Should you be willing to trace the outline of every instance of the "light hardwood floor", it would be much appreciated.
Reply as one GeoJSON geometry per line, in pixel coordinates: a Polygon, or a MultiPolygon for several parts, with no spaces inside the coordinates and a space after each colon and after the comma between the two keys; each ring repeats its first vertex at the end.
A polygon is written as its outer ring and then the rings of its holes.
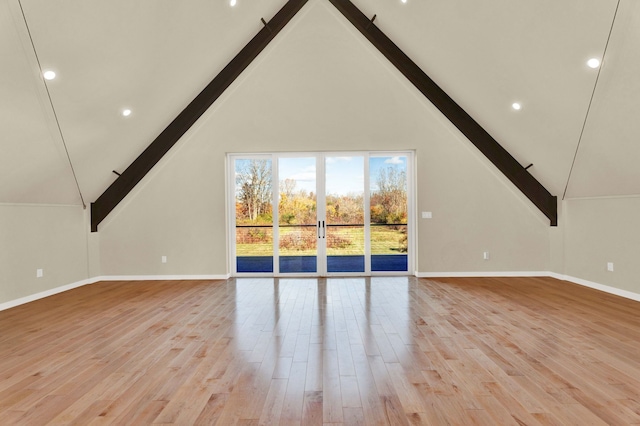
{"type": "Polygon", "coordinates": [[[0,313],[0,424],[173,424],[177,425],[334,424],[535,425],[539,424],[614,425],[640,423],[640,303],[634,302],[549,278],[496,278],[420,279],[405,277],[326,279],[232,279],[223,281],[115,282],[90,285],[0,313]]]}

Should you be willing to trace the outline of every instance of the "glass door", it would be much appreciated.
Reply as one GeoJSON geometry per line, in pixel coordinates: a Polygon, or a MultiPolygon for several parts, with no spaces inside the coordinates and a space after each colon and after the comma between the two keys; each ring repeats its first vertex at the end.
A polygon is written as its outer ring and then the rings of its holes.
{"type": "Polygon", "coordinates": [[[369,160],[369,188],[370,200],[369,204],[370,218],[371,271],[385,272],[400,271],[404,272],[408,271],[409,247],[409,240],[408,223],[409,213],[408,160],[407,155],[372,155],[369,160]]]}
{"type": "Polygon", "coordinates": [[[367,250],[364,242],[368,240],[365,224],[365,169],[364,155],[357,156],[325,156],[325,212],[326,234],[326,260],[328,273],[364,273],[366,269],[366,256],[367,250]]]}
{"type": "Polygon", "coordinates": [[[234,197],[229,209],[234,237],[231,241],[233,262],[231,266],[232,272],[271,275],[301,274],[306,275],[392,273],[407,273],[412,266],[411,198],[411,153],[365,153],[350,154],[294,154],[230,155],[234,197]]]}
{"type": "Polygon", "coordinates": [[[231,204],[235,221],[233,245],[235,253],[235,268],[237,273],[274,273],[274,267],[273,196],[273,170],[271,157],[254,157],[252,158],[234,158],[231,164],[235,183],[233,192],[234,198],[231,204]]]}
{"type": "Polygon", "coordinates": [[[323,237],[323,224],[318,215],[317,162],[317,157],[279,157],[278,162],[279,196],[278,207],[278,258],[279,272],[284,274],[291,273],[318,273],[318,254],[319,242],[323,237]]]}

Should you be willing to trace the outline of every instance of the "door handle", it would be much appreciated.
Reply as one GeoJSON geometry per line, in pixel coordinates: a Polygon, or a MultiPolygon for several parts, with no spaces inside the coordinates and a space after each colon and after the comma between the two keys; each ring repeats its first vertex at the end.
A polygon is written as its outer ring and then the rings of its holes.
{"type": "Polygon", "coordinates": [[[320,238],[325,238],[326,236],[325,221],[318,221],[317,230],[317,237],[320,238]]]}

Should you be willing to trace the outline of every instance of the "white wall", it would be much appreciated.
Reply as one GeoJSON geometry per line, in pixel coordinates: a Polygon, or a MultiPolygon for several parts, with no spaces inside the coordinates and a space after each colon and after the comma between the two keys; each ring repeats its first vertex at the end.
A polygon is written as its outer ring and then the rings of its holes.
{"type": "Polygon", "coordinates": [[[215,157],[206,149],[207,141],[203,144],[188,144],[174,158],[166,158],[139,187],[98,227],[101,275],[226,275],[226,259],[224,181],[224,155],[215,157]],[[161,263],[161,256],[167,256],[167,263],[161,263]]]}
{"type": "Polygon", "coordinates": [[[558,228],[550,228],[547,219],[399,74],[332,7],[318,1],[302,12],[101,225],[98,233],[89,233],[88,212],[77,206],[0,205],[0,304],[100,276],[155,275],[224,275],[228,273],[225,207],[225,155],[230,152],[415,150],[417,163],[417,211],[433,211],[433,220],[417,219],[417,273],[432,274],[549,271],[640,294],[638,254],[640,250],[640,198],[577,199],[561,202],[558,228]],[[606,262],[614,262],[614,272],[606,272],[606,262]],[[483,251],[490,251],[490,261],[482,260],[483,251]],[[43,278],[35,278],[38,267],[44,270],[43,278]],[[167,264],[160,263],[161,255],[169,259],[167,264]]]}
{"type": "Polygon", "coordinates": [[[640,233],[640,197],[623,198],[575,199],[564,202],[566,230],[565,235],[565,258],[564,273],[570,276],[627,291],[640,295],[640,233]],[[614,262],[614,272],[607,272],[607,262],[614,262]]]}
{"type": "Polygon", "coordinates": [[[550,267],[549,271],[556,274],[563,275],[565,274],[565,240],[566,218],[564,207],[565,203],[561,201],[558,201],[558,222],[556,227],[550,227],[549,231],[550,237],[550,267]]]}
{"type": "Polygon", "coordinates": [[[218,275],[227,273],[225,203],[225,154],[231,152],[382,150],[415,150],[417,157],[417,209],[433,211],[434,219],[418,222],[418,248],[417,271],[422,272],[490,271],[548,271],[550,259],[549,222],[447,121],[357,33],[329,6],[317,3],[303,11],[299,21],[292,22],[248,70],[126,199],[99,228],[100,238],[101,270],[103,275],[218,275]],[[483,250],[492,253],[489,261],[482,260],[483,250]],[[166,264],[159,262],[163,254],[169,258],[166,264]]]}
{"type": "MultiPolygon", "coordinates": [[[[99,228],[102,275],[218,275],[227,273],[225,206],[225,152],[240,146],[242,137],[222,124],[234,121],[232,115],[212,118],[151,175],[99,228]],[[229,138],[231,142],[211,144],[211,140],[229,138]],[[163,264],[159,261],[165,254],[169,263],[163,264]],[[222,128],[227,131],[222,137],[216,133],[222,128]]],[[[407,136],[418,140],[402,147],[417,149],[418,210],[433,211],[434,219],[418,221],[418,272],[491,271],[545,271],[549,269],[549,222],[524,201],[469,148],[444,129],[429,132],[407,136]],[[482,251],[491,251],[491,261],[482,260],[482,251]],[[420,143],[420,137],[433,141],[420,143]]],[[[259,146],[244,147],[248,151],[297,151],[301,148],[298,144],[264,139],[259,146]]],[[[306,150],[343,149],[344,143],[305,143],[306,150]]],[[[372,144],[351,142],[348,148],[363,149],[372,144]]],[[[369,135],[364,131],[363,140],[369,135]]]]}
{"type": "Polygon", "coordinates": [[[87,230],[88,223],[82,207],[75,206],[0,205],[0,304],[88,279],[87,230]],[[43,278],[36,278],[36,269],[43,269],[43,278]]]}

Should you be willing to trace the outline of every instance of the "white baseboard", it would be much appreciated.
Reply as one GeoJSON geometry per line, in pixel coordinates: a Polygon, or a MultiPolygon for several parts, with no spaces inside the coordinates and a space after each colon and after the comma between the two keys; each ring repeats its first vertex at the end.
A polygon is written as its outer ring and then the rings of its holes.
{"type": "Polygon", "coordinates": [[[640,294],[617,288],[593,282],[579,278],[560,274],[552,272],[549,272],[549,276],[557,279],[571,282],[580,285],[601,291],[618,296],[640,302],[640,294]]]}
{"type": "Polygon", "coordinates": [[[498,271],[496,272],[416,272],[415,276],[422,278],[467,277],[545,277],[549,276],[549,272],[545,271],[498,271]]]}
{"type": "Polygon", "coordinates": [[[225,280],[231,277],[230,273],[225,275],[138,275],[116,276],[101,276],[96,278],[96,282],[99,281],[157,281],[170,280],[174,281],[191,280],[225,280]]]}
{"type": "Polygon", "coordinates": [[[83,280],[70,284],[58,287],[31,295],[6,302],[0,304],[0,311],[6,310],[14,307],[34,301],[73,289],[103,281],[149,281],[172,280],[180,281],[183,280],[227,280],[231,275],[173,275],[151,276],[141,276],[101,276],[83,280]]]}
{"type": "Polygon", "coordinates": [[[86,279],[74,283],[58,287],[10,301],[6,302],[0,304],[0,311],[6,310],[20,305],[44,298],[76,288],[97,282],[95,279],[86,279]]]}
{"type": "Polygon", "coordinates": [[[640,301],[640,294],[617,288],[593,282],[579,278],[547,271],[501,271],[497,272],[416,272],[415,275],[421,278],[435,278],[458,277],[551,277],[559,280],[566,281],[601,291],[618,296],[636,301],[640,301]]]}
{"type": "MultiPolygon", "coordinates": [[[[618,296],[640,302],[640,294],[574,277],[547,271],[499,271],[497,272],[415,272],[415,276],[421,278],[471,277],[551,277],[563,281],[567,281],[618,296]]],[[[73,289],[103,281],[151,281],[174,280],[225,280],[231,278],[230,274],[224,275],[144,275],[122,276],[100,276],[80,281],[6,302],[0,304],[0,311],[6,310],[24,304],[73,289]]]]}

